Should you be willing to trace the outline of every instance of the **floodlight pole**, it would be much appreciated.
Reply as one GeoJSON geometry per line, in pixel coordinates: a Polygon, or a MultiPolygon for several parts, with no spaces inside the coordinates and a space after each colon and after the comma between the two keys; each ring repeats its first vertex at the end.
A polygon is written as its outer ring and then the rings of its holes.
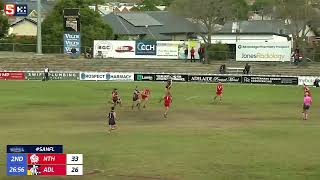
{"type": "Polygon", "coordinates": [[[37,54],[42,54],[42,42],[41,27],[41,0],[37,0],[37,54]]]}

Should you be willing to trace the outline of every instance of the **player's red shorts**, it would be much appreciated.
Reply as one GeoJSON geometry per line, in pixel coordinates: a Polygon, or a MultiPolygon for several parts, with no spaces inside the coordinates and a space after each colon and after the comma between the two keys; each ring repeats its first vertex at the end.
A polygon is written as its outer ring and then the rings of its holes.
{"type": "Polygon", "coordinates": [[[149,98],[150,97],[146,95],[142,95],[142,99],[145,100],[149,98]]]}
{"type": "Polygon", "coordinates": [[[222,95],[222,91],[218,91],[217,90],[216,95],[221,96],[222,95]]]}
{"type": "Polygon", "coordinates": [[[170,107],[170,104],[172,103],[164,103],[165,108],[166,107],[170,107]]]}

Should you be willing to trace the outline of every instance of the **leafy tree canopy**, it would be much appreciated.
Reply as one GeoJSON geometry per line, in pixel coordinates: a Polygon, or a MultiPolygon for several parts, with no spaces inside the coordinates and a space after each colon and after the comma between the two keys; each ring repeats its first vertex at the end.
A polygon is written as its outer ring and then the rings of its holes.
{"type": "Polygon", "coordinates": [[[42,24],[43,43],[46,44],[59,45],[63,44],[63,10],[66,8],[80,8],[81,33],[81,42],[82,46],[92,46],[94,40],[103,39],[112,39],[113,35],[112,34],[112,29],[108,25],[104,23],[102,18],[100,14],[92,10],[88,7],[92,2],[92,0],[59,0],[55,5],[53,9],[45,19],[42,24]]]}

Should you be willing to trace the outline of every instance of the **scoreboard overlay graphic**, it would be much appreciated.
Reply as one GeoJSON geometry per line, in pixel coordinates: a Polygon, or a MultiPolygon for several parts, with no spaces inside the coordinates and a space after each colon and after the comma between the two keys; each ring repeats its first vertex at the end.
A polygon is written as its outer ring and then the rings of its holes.
{"type": "Polygon", "coordinates": [[[83,175],[83,154],[63,154],[63,145],[7,145],[7,176],[24,176],[28,175],[33,176],[65,176],[69,175],[76,176],[83,175]]]}

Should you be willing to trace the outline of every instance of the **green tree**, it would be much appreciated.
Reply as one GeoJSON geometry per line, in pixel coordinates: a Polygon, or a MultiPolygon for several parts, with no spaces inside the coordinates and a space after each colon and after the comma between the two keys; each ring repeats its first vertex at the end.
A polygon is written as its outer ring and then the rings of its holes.
{"type": "MultiPolygon", "coordinates": [[[[175,0],[170,6],[169,10],[179,15],[185,16],[186,18],[190,18],[196,23],[201,26],[205,27],[208,32],[204,34],[199,32],[203,39],[204,40],[206,49],[211,43],[211,39],[212,35],[216,32],[216,28],[215,28],[217,24],[224,25],[226,21],[231,20],[236,21],[244,19],[247,19],[248,15],[249,8],[247,4],[244,0],[196,0],[198,1],[190,0],[175,0]]],[[[208,57],[206,52],[206,59],[208,57]]]]}
{"type": "Polygon", "coordinates": [[[310,30],[308,26],[312,21],[320,19],[319,18],[319,9],[316,8],[315,5],[320,3],[320,0],[313,0],[312,4],[311,1],[309,0],[276,0],[275,7],[276,7],[275,14],[278,19],[281,19],[285,21],[289,24],[288,27],[289,31],[292,32],[295,46],[299,48],[304,54],[305,50],[305,49],[308,45],[308,39],[307,35],[309,34],[310,30]]]}
{"type": "Polygon", "coordinates": [[[0,39],[4,38],[7,35],[9,27],[10,27],[7,16],[4,16],[2,11],[4,6],[4,4],[3,0],[0,0],[0,39]]]}
{"type": "Polygon", "coordinates": [[[174,0],[162,0],[162,1],[161,5],[168,6],[170,6],[174,0]]]}
{"type": "Polygon", "coordinates": [[[262,18],[262,20],[264,19],[264,15],[267,15],[272,16],[273,13],[275,8],[276,2],[276,0],[257,0],[252,4],[251,9],[251,10],[259,14],[262,18]]]}
{"type": "Polygon", "coordinates": [[[0,0],[0,11],[3,10],[4,6],[4,4],[3,0],[0,0]]]}
{"type": "Polygon", "coordinates": [[[63,45],[63,31],[64,33],[63,24],[63,8],[80,8],[81,33],[81,42],[82,46],[93,46],[93,40],[102,39],[110,39],[113,37],[112,30],[108,25],[103,22],[102,18],[98,12],[95,12],[89,8],[90,1],[86,0],[61,0],[56,3],[53,9],[50,13],[45,19],[42,24],[43,43],[46,44],[59,45],[63,45]]]}

